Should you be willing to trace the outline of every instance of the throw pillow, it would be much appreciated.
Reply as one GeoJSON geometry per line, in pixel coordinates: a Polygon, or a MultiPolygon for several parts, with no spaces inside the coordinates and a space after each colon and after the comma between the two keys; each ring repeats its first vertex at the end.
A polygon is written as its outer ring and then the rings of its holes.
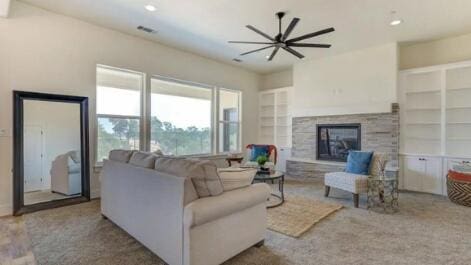
{"type": "Polygon", "coordinates": [[[465,173],[452,170],[449,170],[448,174],[448,178],[450,178],[456,181],[458,181],[471,182],[471,173],[465,173]]]}
{"type": "Polygon", "coordinates": [[[116,149],[118,150],[111,150],[109,154],[109,160],[111,160],[124,163],[128,163],[134,151],[130,150],[120,150],[116,149]]]}
{"type": "Polygon", "coordinates": [[[177,176],[191,179],[195,189],[199,197],[215,196],[221,194],[224,190],[219,176],[217,172],[217,168],[215,164],[208,160],[202,160],[188,159],[165,157],[157,157],[155,164],[155,170],[160,171],[177,176]]]}
{"type": "Polygon", "coordinates": [[[251,185],[255,176],[257,169],[247,168],[219,168],[218,171],[224,190],[224,191],[228,191],[240,188],[247,187],[251,185]]]}
{"type": "Polygon", "coordinates": [[[373,155],[373,152],[351,151],[350,151],[348,156],[347,159],[346,172],[355,174],[368,175],[371,159],[373,155]]]}
{"type": "Polygon", "coordinates": [[[268,156],[269,150],[268,151],[268,146],[262,145],[259,146],[255,145],[254,145],[251,150],[250,162],[251,161],[256,161],[258,157],[263,155],[268,156]]]}
{"type": "Polygon", "coordinates": [[[154,168],[156,157],[156,156],[150,153],[142,152],[134,152],[131,157],[129,161],[129,164],[140,167],[149,168],[154,168]]]}

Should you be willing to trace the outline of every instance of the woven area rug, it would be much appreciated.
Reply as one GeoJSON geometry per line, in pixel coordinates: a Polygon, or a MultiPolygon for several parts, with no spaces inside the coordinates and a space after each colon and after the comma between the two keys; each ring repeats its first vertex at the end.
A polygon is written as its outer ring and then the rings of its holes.
{"type": "Polygon", "coordinates": [[[313,226],[327,216],[342,208],[342,205],[336,204],[332,204],[302,197],[291,196],[285,198],[285,202],[281,206],[268,209],[268,229],[293,237],[297,238],[307,231],[313,226]]]}

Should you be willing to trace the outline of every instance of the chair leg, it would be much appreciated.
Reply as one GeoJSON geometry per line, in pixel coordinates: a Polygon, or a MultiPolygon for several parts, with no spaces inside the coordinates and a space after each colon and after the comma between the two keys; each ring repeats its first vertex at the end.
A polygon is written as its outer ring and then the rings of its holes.
{"type": "Polygon", "coordinates": [[[354,207],[357,208],[359,207],[359,194],[357,194],[353,193],[354,207]]]}
{"type": "Polygon", "coordinates": [[[330,186],[327,186],[326,184],[325,188],[325,192],[324,196],[327,197],[328,197],[328,196],[330,192],[330,186]]]}

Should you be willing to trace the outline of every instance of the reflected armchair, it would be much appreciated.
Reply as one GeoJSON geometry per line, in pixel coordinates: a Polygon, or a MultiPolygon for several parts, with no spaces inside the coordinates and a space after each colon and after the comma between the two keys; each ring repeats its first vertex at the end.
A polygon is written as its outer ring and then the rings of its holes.
{"type": "Polygon", "coordinates": [[[252,144],[251,144],[250,144],[246,146],[246,151],[244,167],[258,167],[258,164],[256,160],[258,155],[257,154],[261,150],[265,149],[266,151],[266,155],[268,156],[268,160],[265,164],[265,167],[272,169],[274,169],[277,161],[277,149],[275,145],[252,144]]]}
{"type": "Polygon", "coordinates": [[[52,166],[50,171],[51,177],[51,191],[57,193],[68,195],[73,195],[82,193],[81,184],[81,169],[80,152],[76,151],[71,151],[67,153],[57,156],[52,163],[52,166]]]}

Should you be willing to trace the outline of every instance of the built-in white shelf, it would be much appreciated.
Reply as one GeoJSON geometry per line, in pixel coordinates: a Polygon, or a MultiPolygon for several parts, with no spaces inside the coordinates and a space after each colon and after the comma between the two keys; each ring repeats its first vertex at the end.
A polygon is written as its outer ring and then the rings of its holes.
{"type": "Polygon", "coordinates": [[[438,138],[434,138],[420,137],[406,136],[407,139],[410,139],[424,141],[439,141],[442,139],[438,138]]]}
{"type": "Polygon", "coordinates": [[[439,107],[435,107],[437,108],[407,108],[406,111],[437,111],[442,109],[439,107]]]}
{"type": "Polygon", "coordinates": [[[289,88],[281,88],[261,91],[259,94],[260,110],[260,120],[259,143],[270,144],[276,145],[278,149],[291,147],[291,129],[290,100],[292,88],[288,87],[289,88]]]}
{"type": "Polygon", "coordinates": [[[460,87],[458,88],[447,88],[447,92],[451,92],[464,91],[471,91],[471,87],[460,87]]]}
{"type": "Polygon", "coordinates": [[[467,110],[471,110],[471,106],[447,106],[446,109],[449,110],[458,110],[462,109],[467,110]]]}
{"type": "Polygon", "coordinates": [[[470,141],[471,143],[471,137],[455,137],[451,138],[447,138],[448,141],[470,141]]]}
{"type": "Polygon", "coordinates": [[[424,90],[408,91],[406,93],[407,95],[416,94],[424,94],[435,93],[439,93],[442,91],[439,89],[435,89],[433,90],[424,90]]]}
{"type": "Polygon", "coordinates": [[[425,126],[433,125],[441,125],[441,123],[437,122],[407,122],[406,125],[415,126],[427,125],[425,126]]]}
{"type": "Polygon", "coordinates": [[[448,125],[471,125],[471,121],[469,122],[447,122],[448,125]]]}

